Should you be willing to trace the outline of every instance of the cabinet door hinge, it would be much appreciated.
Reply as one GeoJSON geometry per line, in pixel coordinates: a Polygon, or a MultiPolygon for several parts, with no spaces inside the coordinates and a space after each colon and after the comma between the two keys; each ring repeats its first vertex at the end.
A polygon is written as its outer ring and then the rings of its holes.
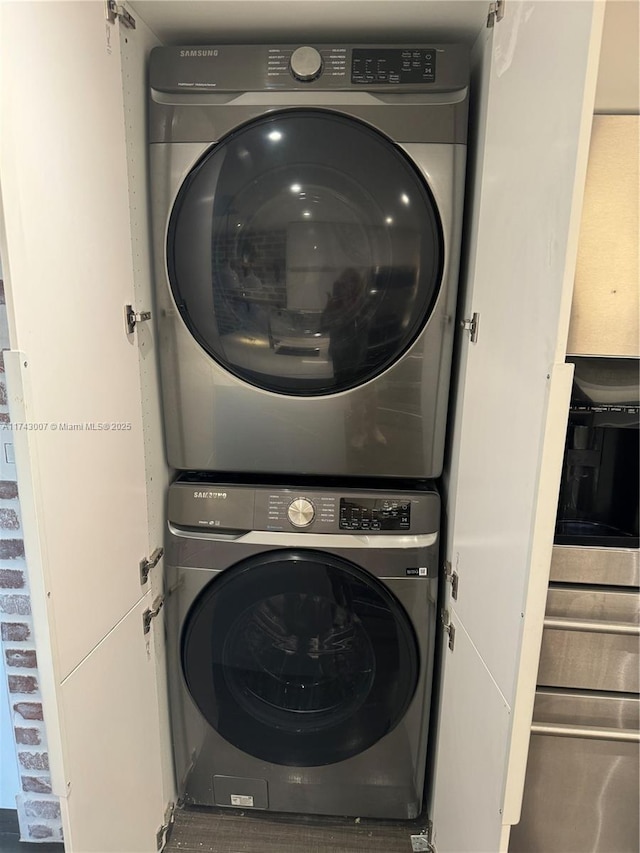
{"type": "Polygon", "coordinates": [[[154,550],[150,557],[143,559],[140,563],[140,578],[141,585],[144,585],[148,580],[150,572],[157,565],[164,554],[164,549],[160,547],[154,550]]]}
{"type": "Polygon", "coordinates": [[[129,29],[136,29],[136,22],[134,17],[127,11],[123,5],[116,2],[116,0],[107,0],[106,5],[106,17],[109,22],[113,24],[118,20],[129,29]]]}
{"type": "Polygon", "coordinates": [[[452,569],[452,565],[450,561],[446,561],[444,568],[445,580],[451,583],[451,595],[452,599],[457,600],[458,596],[459,576],[457,572],[452,569]]]}
{"type": "Polygon", "coordinates": [[[491,28],[504,17],[504,8],[506,0],[495,0],[495,2],[491,2],[490,1],[486,27],[491,28]]]}
{"type": "Polygon", "coordinates": [[[461,320],[460,324],[462,328],[470,333],[470,338],[472,343],[476,343],[478,339],[480,314],[475,312],[470,319],[461,320]]]}
{"type": "Polygon", "coordinates": [[[163,824],[159,828],[156,834],[156,840],[157,850],[160,851],[164,848],[169,839],[174,821],[175,803],[170,803],[165,811],[164,820],[163,824]]]}
{"type": "Polygon", "coordinates": [[[441,619],[444,631],[448,634],[448,646],[451,651],[454,651],[455,641],[455,626],[451,622],[448,610],[443,609],[441,615],[441,619]]]}
{"type": "Polygon", "coordinates": [[[433,843],[433,826],[432,821],[429,820],[425,829],[419,835],[411,835],[410,839],[413,853],[436,853],[436,849],[433,843]]]}
{"type": "Polygon", "coordinates": [[[131,304],[127,304],[125,307],[125,321],[127,334],[133,334],[135,328],[138,323],[150,320],[152,315],[151,311],[147,311],[136,313],[131,304]]]}
{"type": "Polygon", "coordinates": [[[143,632],[145,635],[150,632],[152,620],[159,614],[164,604],[164,596],[158,596],[154,601],[152,607],[147,609],[143,613],[143,632]]]}

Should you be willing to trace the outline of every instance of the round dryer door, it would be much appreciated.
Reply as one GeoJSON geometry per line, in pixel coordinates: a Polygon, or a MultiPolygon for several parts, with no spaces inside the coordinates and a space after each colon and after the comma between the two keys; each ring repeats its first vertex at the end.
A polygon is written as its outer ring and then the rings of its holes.
{"type": "Polygon", "coordinates": [[[428,187],[409,157],[388,139],[364,123],[326,111],[291,110],[257,119],[239,128],[210,149],[186,178],[170,216],[167,247],[168,272],[175,302],[193,336],[210,356],[234,375],[265,390],[291,395],[320,395],[343,391],[372,379],[402,356],[427,322],[439,291],[443,262],[442,232],[436,206],[428,187]]]}
{"type": "Polygon", "coordinates": [[[181,654],[183,672],[190,695],[209,724],[234,746],[259,759],[290,766],[320,766],[344,760],[369,748],[400,722],[413,696],[418,678],[419,652],[411,624],[402,606],[378,580],[347,561],[318,551],[274,551],[251,558],[222,573],[203,590],[188,614],[182,633],[181,654]]]}

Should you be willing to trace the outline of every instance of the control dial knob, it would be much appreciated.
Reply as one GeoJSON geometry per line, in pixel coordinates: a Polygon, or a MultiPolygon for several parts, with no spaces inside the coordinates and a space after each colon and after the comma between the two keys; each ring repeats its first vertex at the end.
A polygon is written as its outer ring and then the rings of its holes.
{"type": "Polygon", "coordinates": [[[316,78],[320,75],[322,68],[322,58],[318,50],[309,46],[303,46],[296,49],[291,56],[290,61],[291,72],[295,78],[301,81],[310,81],[316,78]]]}
{"type": "Polygon", "coordinates": [[[296,527],[306,527],[312,522],[315,516],[315,508],[311,501],[305,498],[296,498],[289,506],[287,512],[289,521],[296,527]]]}

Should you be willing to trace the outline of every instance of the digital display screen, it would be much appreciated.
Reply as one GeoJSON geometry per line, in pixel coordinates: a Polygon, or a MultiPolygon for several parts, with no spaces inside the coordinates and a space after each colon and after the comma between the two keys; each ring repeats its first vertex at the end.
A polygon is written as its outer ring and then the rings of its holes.
{"type": "Polygon", "coordinates": [[[427,48],[400,49],[352,49],[352,72],[351,77],[352,83],[386,83],[390,84],[399,83],[435,83],[436,50],[427,48]]]}
{"type": "Polygon", "coordinates": [[[392,530],[402,531],[410,529],[410,521],[411,505],[408,499],[387,498],[365,499],[350,499],[340,498],[340,509],[339,528],[345,530],[387,531],[392,530]]]}

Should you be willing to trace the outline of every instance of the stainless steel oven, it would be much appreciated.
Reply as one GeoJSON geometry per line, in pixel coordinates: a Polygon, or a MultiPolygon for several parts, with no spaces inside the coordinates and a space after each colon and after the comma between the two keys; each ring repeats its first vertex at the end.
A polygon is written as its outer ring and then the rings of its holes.
{"type": "Polygon", "coordinates": [[[638,361],[633,359],[577,358],[566,446],[538,676],[521,820],[512,830],[509,853],[637,853],[639,848],[640,756],[640,557],[638,542],[638,361]]]}
{"type": "Polygon", "coordinates": [[[640,699],[629,694],[618,693],[539,688],[536,697],[521,823],[513,828],[510,847],[511,853],[635,853],[638,849],[638,780],[639,772],[638,749],[638,718],[640,711],[640,699]]]}
{"type": "Polygon", "coordinates": [[[576,358],[569,359],[575,364],[574,383],[569,418],[557,517],[556,542],[569,545],[628,547],[638,547],[639,541],[639,397],[638,360],[630,358],[576,358]]]}
{"type": "Polygon", "coordinates": [[[553,554],[521,821],[512,831],[509,853],[635,853],[640,847],[639,823],[640,781],[640,596],[638,592],[640,565],[638,549],[596,548],[556,545],[553,554]]]}

